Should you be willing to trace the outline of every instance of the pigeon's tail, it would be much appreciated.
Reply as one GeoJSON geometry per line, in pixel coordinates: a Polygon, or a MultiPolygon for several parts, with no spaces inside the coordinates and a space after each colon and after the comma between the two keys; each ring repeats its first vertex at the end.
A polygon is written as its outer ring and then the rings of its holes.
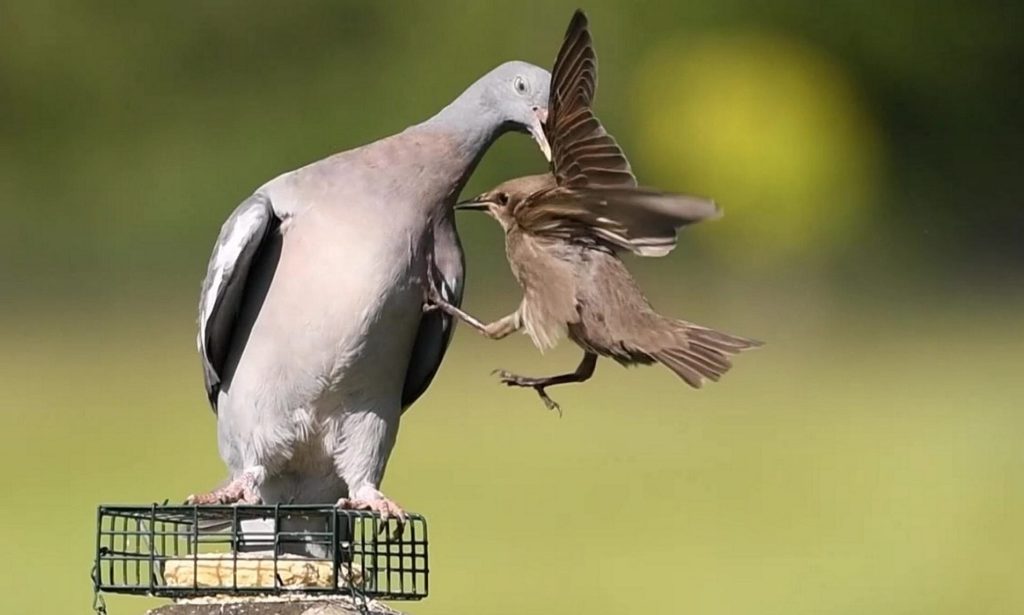
{"type": "Polygon", "coordinates": [[[731,356],[748,349],[762,346],[763,342],[731,335],[683,321],[665,319],[665,324],[671,331],[672,344],[650,353],[653,358],[670,369],[692,387],[700,388],[705,380],[717,381],[732,367],[731,356]]]}

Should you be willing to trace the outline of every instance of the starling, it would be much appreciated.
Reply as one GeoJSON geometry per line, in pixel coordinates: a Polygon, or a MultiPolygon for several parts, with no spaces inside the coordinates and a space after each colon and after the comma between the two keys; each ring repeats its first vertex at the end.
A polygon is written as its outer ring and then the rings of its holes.
{"type": "Polygon", "coordinates": [[[713,201],[639,187],[624,153],[591,111],[596,87],[596,59],[585,15],[577,10],[554,65],[545,131],[552,150],[551,173],[511,179],[472,200],[458,204],[456,209],[484,211],[499,222],[505,231],[506,252],[513,273],[524,293],[517,311],[487,325],[443,299],[429,283],[425,309],[438,309],[460,319],[491,339],[499,339],[523,329],[541,351],[553,347],[565,334],[585,352],[575,372],[545,377],[526,377],[501,370],[497,372],[505,385],[534,388],[549,409],[559,409],[545,390],[552,385],[586,381],[592,376],[599,355],[626,365],[662,363],[692,387],[699,388],[705,380],[717,381],[731,366],[730,355],[761,345],[759,341],[738,337],[656,313],[618,255],[627,251],[643,256],[665,256],[675,247],[678,228],[721,215],[713,201]]]}

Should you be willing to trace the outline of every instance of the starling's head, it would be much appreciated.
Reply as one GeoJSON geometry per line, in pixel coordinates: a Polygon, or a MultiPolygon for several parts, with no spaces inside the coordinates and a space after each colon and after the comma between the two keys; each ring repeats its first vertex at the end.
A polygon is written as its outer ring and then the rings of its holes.
{"type": "Polygon", "coordinates": [[[556,187],[555,177],[549,173],[525,176],[506,181],[472,199],[458,203],[455,208],[459,210],[473,210],[486,212],[500,223],[507,230],[513,223],[513,213],[516,207],[525,200],[535,194],[556,187]]]}

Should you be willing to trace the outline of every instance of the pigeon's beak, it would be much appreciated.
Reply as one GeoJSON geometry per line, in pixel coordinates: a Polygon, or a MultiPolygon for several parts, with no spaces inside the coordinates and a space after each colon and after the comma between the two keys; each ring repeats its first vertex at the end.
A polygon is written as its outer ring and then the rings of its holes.
{"type": "Polygon", "coordinates": [[[454,208],[457,210],[467,211],[486,211],[492,203],[490,201],[482,200],[478,197],[473,199],[468,200],[457,203],[454,208]]]}
{"type": "Polygon", "coordinates": [[[544,130],[544,126],[548,117],[548,110],[545,108],[534,108],[534,112],[532,120],[528,127],[528,131],[537,144],[544,155],[546,160],[550,162],[552,155],[552,151],[544,130]]]}

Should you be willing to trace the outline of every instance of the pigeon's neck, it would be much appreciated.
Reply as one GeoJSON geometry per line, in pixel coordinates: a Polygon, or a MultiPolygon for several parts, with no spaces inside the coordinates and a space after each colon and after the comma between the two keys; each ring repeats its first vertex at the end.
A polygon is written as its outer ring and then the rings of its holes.
{"type": "Polygon", "coordinates": [[[494,105],[493,96],[489,96],[486,84],[482,80],[473,84],[457,98],[432,117],[409,130],[430,136],[431,140],[444,142],[444,176],[436,178],[442,182],[443,197],[437,203],[449,211],[485,153],[497,138],[509,130],[512,126],[494,105]]]}
{"type": "Polygon", "coordinates": [[[468,178],[484,154],[497,138],[512,127],[488,99],[484,85],[478,81],[435,115],[419,125],[421,129],[443,133],[456,149],[456,155],[462,159],[467,166],[463,178],[468,178]]]}

